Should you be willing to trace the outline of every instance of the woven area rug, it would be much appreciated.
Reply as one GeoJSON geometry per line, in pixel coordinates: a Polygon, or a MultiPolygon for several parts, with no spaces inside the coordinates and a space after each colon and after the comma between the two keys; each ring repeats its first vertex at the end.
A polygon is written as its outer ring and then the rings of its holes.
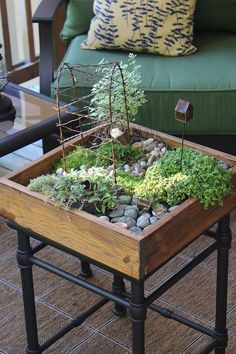
{"type": "MultiPolygon", "coordinates": [[[[21,354],[25,353],[26,342],[20,276],[16,261],[17,234],[7,227],[4,219],[0,217],[0,354],[21,354]]],[[[54,334],[74,317],[96,302],[100,297],[39,268],[33,268],[40,344],[50,335],[54,334]]],[[[131,325],[127,314],[122,317],[116,317],[112,312],[113,303],[109,303],[90,317],[79,327],[73,330],[51,347],[45,353],[63,354],[67,353],[96,354],[124,354],[132,352],[131,341],[131,325]]],[[[215,254],[211,256],[196,268],[158,300],[158,304],[199,323],[205,326],[214,327],[214,311],[216,265],[215,254]]],[[[209,340],[205,336],[172,320],[168,320],[153,312],[148,311],[145,329],[146,333],[146,354],[194,354],[200,351],[209,340]]],[[[183,266],[206,245],[212,242],[204,236],[200,237],[166,265],[158,272],[147,280],[145,288],[147,293],[154,289],[183,266]]],[[[233,234],[233,242],[230,257],[228,312],[229,345],[226,353],[236,354],[236,234],[233,234]]],[[[76,258],[49,247],[47,247],[37,255],[68,271],[78,274],[80,267],[80,261],[76,258]]],[[[93,266],[93,276],[90,281],[110,290],[112,282],[111,274],[93,266]]],[[[236,232],[236,212],[232,216],[232,230],[236,232]]],[[[127,282],[127,290],[129,290],[129,282],[127,282]]]]}

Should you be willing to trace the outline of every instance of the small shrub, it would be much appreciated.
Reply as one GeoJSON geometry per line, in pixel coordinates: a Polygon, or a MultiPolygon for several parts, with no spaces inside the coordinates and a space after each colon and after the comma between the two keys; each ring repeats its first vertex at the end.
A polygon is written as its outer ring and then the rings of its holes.
{"type": "Polygon", "coordinates": [[[112,87],[111,84],[111,79],[113,70],[113,66],[109,65],[109,63],[103,59],[99,64],[101,64],[97,71],[97,73],[102,75],[102,78],[96,83],[94,85],[91,91],[93,95],[89,109],[91,115],[100,121],[109,119],[110,106],[109,103],[109,91],[111,91],[111,102],[112,118],[114,125],[123,126],[126,124],[126,120],[133,121],[136,114],[137,114],[138,110],[146,101],[144,91],[139,88],[141,82],[141,78],[139,70],[141,66],[136,64],[134,54],[130,54],[126,63],[121,62],[119,65],[122,70],[124,80],[128,113],[126,109],[124,97],[124,88],[119,68],[116,66],[113,76],[112,87]]]}

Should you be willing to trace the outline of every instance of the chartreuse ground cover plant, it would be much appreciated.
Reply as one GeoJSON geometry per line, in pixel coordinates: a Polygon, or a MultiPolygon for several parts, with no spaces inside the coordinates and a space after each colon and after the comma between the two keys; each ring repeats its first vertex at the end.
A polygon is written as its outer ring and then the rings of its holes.
{"type": "Polygon", "coordinates": [[[189,197],[198,198],[205,208],[218,203],[223,206],[223,197],[229,194],[231,190],[230,180],[231,178],[231,170],[222,168],[219,162],[212,157],[194,149],[184,148],[181,154],[181,147],[175,150],[167,151],[157,163],[148,169],[142,184],[135,188],[134,193],[143,197],[157,199],[162,201],[166,201],[168,205],[175,205],[180,203],[185,199],[189,197]]]}

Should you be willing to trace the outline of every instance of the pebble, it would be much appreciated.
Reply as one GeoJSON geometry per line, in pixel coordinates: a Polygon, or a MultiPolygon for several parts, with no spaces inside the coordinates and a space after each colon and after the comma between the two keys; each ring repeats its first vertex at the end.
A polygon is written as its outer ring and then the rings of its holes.
{"type": "Polygon", "coordinates": [[[109,212],[109,217],[112,218],[122,217],[124,214],[124,208],[120,207],[119,208],[115,210],[110,213],[109,212]]]}
{"type": "Polygon", "coordinates": [[[129,228],[128,227],[128,225],[126,223],[122,222],[118,222],[115,224],[125,229],[129,228]]]}
{"type": "Polygon", "coordinates": [[[152,224],[153,224],[157,222],[158,220],[159,219],[155,216],[152,216],[149,220],[151,225],[152,224]]]}
{"type": "Polygon", "coordinates": [[[132,209],[125,209],[124,214],[124,215],[132,218],[133,219],[137,219],[137,215],[138,215],[136,210],[132,209]]]}
{"type": "Polygon", "coordinates": [[[143,230],[139,227],[137,226],[131,226],[133,227],[129,228],[129,231],[131,231],[139,234],[142,233],[143,230]]]}
{"type": "Polygon", "coordinates": [[[132,165],[132,168],[136,170],[138,170],[140,168],[140,164],[138,163],[136,163],[132,165]]]}
{"type": "Polygon", "coordinates": [[[156,144],[154,143],[152,144],[151,144],[146,147],[145,146],[145,151],[150,152],[151,152],[156,148],[156,144]]]}
{"type": "Polygon", "coordinates": [[[141,216],[146,218],[150,219],[152,215],[149,213],[145,211],[146,212],[143,212],[141,216]]]}
{"type": "Polygon", "coordinates": [[[161,148],[161,152],[164,153],[168,150],[167,149],[165,146],[161,148]]]}
{"type": "Polygon", "coordinates": [[[120,218],[119,218],[118,222],[120,223],[124,223],[128,225],[126,226],[129,228],[131,228],[131,227],[136,225],[136,220],[135,220],[128,216],[124,216],[120,218]]]}
{"type": "Polygon", "coordinates": [[[140,167],[142,168],[146,168],[147,166],[147,162],[142,160],[141,162],[140,160],[140,167]]]}
{"type": "Polygon", "coordinates": [[[152,138],[148,138],[150,139],[145,140],[142,142],[142,146],[145,147],[153,143],[154,141],[154,139],[152,138]]]}
{"type": "Polygon", "coordinates": [[[151,151],[151,156],[155,157],[159,157],[160,155],[160,151],[158,148],[151,151]]]}
{"type": "Polygon", "coordinates": [[[148,216],[142,215],[137,219],[137,226],[143,229],[149,225],[150,224],[149,219],[151,218],[146,217],[148,216]]]}
{"type": "Polygon", "coordinates": [[[147,165],[150,166],[152,165],[155,160],[155,156],[151,155],[148,160],[147,165]]]}
{"type": "Polygon", "coordinates": [[[105,221],[109,221],[109,217],[104,215],[100,216],[99,215],[99,219],[105,221]]]}
{"type": "MultiPolygon", "coordinates": [[[[126,206],[125,210],[135,210],[137,213],[139,211],[139,207],[135,204],[133,205],[126,206]]],[[[133,204],[133,199],[132,202],[133,204]]]]}

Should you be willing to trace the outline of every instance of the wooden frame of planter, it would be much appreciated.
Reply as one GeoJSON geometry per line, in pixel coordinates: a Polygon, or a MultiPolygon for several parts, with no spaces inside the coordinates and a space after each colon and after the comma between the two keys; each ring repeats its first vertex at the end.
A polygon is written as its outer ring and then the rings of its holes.
{"type": "MultiPolygon", "coordinates": [[[[77,209],[72,209],[67,211],[52,204],[41,194],[31,191],[26,187],[31,179],[50,171],[54,163],[61,159],[62,153],[60,146],[23,168],[11,173],[0,179],[0,193],[1,197],[0,208],[0,215],[18,224],[39,234],[52,241],[117,271],[129,278],[142,279],[166,262],[226,214],[236,207],[236,157],[193,143],[185,141],[185,145],[209,154],[232,165],[232,176],[233,194],[225,198],[223,207],[217,205],[206,209],[196,200],[189,198],[173,211],[169,213],[156,223],[150,226],[141,234],[136,234],[113,224],[101,220],[97,217],[77,209]]],[[[181,146],[181,139],[133,124],[130,125],[131,132],[138,131],[143,137],[158,137],[172,147],[181,146]]],[[[107,129],[107,124],[83,133],[83,139],[87,140],[98,130],[107,129]]],[[[69,142],[65,147],[66,151],[72,150],[74,146],[81,142],[81,137],[69,142]]]]}

